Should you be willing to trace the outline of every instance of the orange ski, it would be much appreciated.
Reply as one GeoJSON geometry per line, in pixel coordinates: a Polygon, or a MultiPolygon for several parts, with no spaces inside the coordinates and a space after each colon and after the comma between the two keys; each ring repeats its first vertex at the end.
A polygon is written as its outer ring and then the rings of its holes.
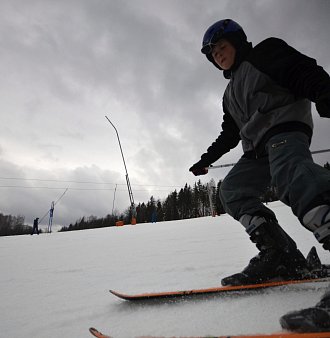
{"type": "Polygon", "coordinates": [[[132,294],[128,294],[122,293],[112,290],[109,291],[114,295],[122,299],[132,301],[175,298],[186,297],[190,297],[199,295],[216,294],[226,294],[231,292],[240,291],[259,290],[269,288],[282,286],[289,285],[311,283],[319,282],[330,281],[329,277],[324,278],[307,279],[299,280],[294,280],[276,281],[257,284],[253,284],[238,286],[224,286],[207,288],[201,289],[197,289],[178,291],[156,292],[150,293],[132,294]]]}
{"type": "MultiPolygon", "coordinates": [[[[329,338],[330,336],[330,332],[321,332],[305,333],[283,332],[282,333],[264,334],[241,335],[209,336],[205,336],[205,338],[260,338],[315,338],[329,338]]],[[[112,338],[111,336],[105,335],[100,332],[96,329],[94,328],[90,328],[89,330],[92,335],[98,338],[112,338]]],[[[164,337],[142,336],[144,337],[136,337],[139,338],[166,338],[164,337]]],[[[180,338],[202,338],[202,336],[197,336],[199,337],[177,337],[180,338]]]]}
{"type": "Polygon", "coordinates": [[[215,338],[287,338],[285,337],[292,338],[329,338],[330,336],[330,332],[320,332],[302,333],[286,332],[282,332],[284,333],[263,334],[242,335],[230,335],[214,337],[215,338]]]}

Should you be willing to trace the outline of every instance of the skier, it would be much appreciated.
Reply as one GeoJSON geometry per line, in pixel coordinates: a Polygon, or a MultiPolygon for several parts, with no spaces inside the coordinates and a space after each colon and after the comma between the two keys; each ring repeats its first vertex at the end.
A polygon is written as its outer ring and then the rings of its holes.
{"type": "MultiPolygon", "coordinates": [[[[330,117],[330,77],[313,59],[299,52],[279,38],[269,38],[253,47],[241,26],[229,18],[215,23],[208,28],[204,36],[201,51],[216,68],[222,71],[225,78],[230,80],[223,96],[223,117],[222,130],[217,138],[202,156],[200,160],[189,169],[194,175],[203,175],[208,172],[207,168],[241,141],[244,154],[222,182],[220,190],[220,198],[226,212],[241,223],[259,250],[258,255],[252,258],[243,271],[222,279],[222,285],[238,285],[264,282],[275,278],[288,279],[304,278],[308,272],[307,262],[294,241],[279,225],[274,213],[262,203],[259,198],[268,186],[272,185],[277,187],[279,199],[290,207],[304,227],[312,232],[325,249],[330,250],[330,171],[314,163],[309,149],[313,131],[313,124],[311,110],[311,101],[315,103],[320,117],[330,117]]],[[[300,311],[281,317],[282,327],[293,330],[330,330],[330,291],[315,308],[300,311]]]]}
{"type": "Polygon", "coordinates": [[[38,222],[39,224],[39,218],[35,218],[33,223],[33,227],[31,235],[32,235],[36,232],[39,236],[38,222]]]}

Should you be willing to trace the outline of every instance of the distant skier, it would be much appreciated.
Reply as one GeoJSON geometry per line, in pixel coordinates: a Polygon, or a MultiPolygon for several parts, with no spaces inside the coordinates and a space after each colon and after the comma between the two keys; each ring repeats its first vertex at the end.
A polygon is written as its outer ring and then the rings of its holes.
{"type": "MultiPolygon", "coordinates": [[[[244,154],[222,182],[220,190],[220,198],[227,213],[242,223],[251,240],[261,252],[251,260],[243,271],[222,279],[222,285],[234,285],[264,282],[276,278],[293,279],[304,278],[308,270],[306,260],[291,237],[280,227],[274,213],[260,202],[260,197],[270,184],[277,187],[279,199],[290,207],[301,223],[312,232],[325,249],[330,250],[330,171],[314,163],[309,148],[313,132],[313,124],[311,110],[311,101],[316,103],[316,109],[321,117],[330,117],[330,77],[313,59],[302,54],[282,40],[275,38],[266,39],[253,48],[241,26],[233,20],[228,19],[218,21],[209,27],[204,36],[201,51],[214,66],[223,72],[225,78],[230,80],[223,96],[223,116],[222,131],[218,137],[201,157],[202,158],[189,169],[195,176],[207,174],[209,166],[236,146],[241,140],[244,154]]],[[[293,330],[325,331],[330,329],[330,292],[314,307],[283,316],[281,322],[283,327],[293,330]]]]}
{"type": "Polygon", "coordinates": [[[33,227],[31,235],[34,235],[32,234],[37,233],[39,236],[38,222],[39,224],[39,218],[35,218],[33,223],[33,227]]]}

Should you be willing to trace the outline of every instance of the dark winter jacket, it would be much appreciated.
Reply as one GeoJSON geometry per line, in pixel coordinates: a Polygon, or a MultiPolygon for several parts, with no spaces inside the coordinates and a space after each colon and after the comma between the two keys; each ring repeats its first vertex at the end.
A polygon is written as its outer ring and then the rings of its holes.
{"type": "Polygon", "coordinates": [[[210,165],[235,146],[242,140],[244,156],[249,157],[263,156],[265,152],[265,145],[269,138],[281,132],[300,131],[306,133],[311,139],[313,127],[311,111],[311,101],[316,102],[318,98],[330,92],[330,77],[314,60],[302,54],[278,38],[268,38],[253,48],[249,44],[240,55],[239,63],[235,62],[234,70],[224,71],[225,78],[231,78],[223,96],[223,109],[224,113],[221,134],[201,157],[201,161],[204,166],[210,165]]]}

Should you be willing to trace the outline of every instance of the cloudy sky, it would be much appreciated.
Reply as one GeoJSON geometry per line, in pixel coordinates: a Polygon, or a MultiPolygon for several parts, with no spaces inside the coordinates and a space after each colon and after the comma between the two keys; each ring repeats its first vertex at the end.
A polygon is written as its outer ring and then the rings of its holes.
{"type": "MultiPolygon", "coordinates": [[[[187,183],[192,185],[196,179],[188,170],[218,135],[222,121],[221,98],[227,82],[222,75],[200,52],[202,37],[207,27],[219,19],[231,18],[239,22],[254,45],[270,36],[280,37],[302,52],[314,58],[330,73],[329,17],[330,1],[324,0],[119,0],[0,0],[0,88],[1,92],[0,157],[0,213],[24,216],[27,223],[46,214],[52,201],[58,201],[55,208],[54,223],[67,225],[83,216],[105,216],[114,210],[122,211],[130,205],[125,178],[125,171],[115,131],[105,117],[109,117],[118,130],[135,201],[147,202],[151,196],[162,198],[175,189],[179,189],[187,183]]],[[[319,118],[314,108],[315,134],[311,150],[329,149],[329,121],[319,118]]],[[[216,168],[200,179],[204,182],[224,177],[228,170],[216,168]]],[[[240,146],[215,164],[234,163],[242,154],[240,146]]],[[[328,154],[314,156],[316,162],[323,164],[330,158],[328,154]]]]}

